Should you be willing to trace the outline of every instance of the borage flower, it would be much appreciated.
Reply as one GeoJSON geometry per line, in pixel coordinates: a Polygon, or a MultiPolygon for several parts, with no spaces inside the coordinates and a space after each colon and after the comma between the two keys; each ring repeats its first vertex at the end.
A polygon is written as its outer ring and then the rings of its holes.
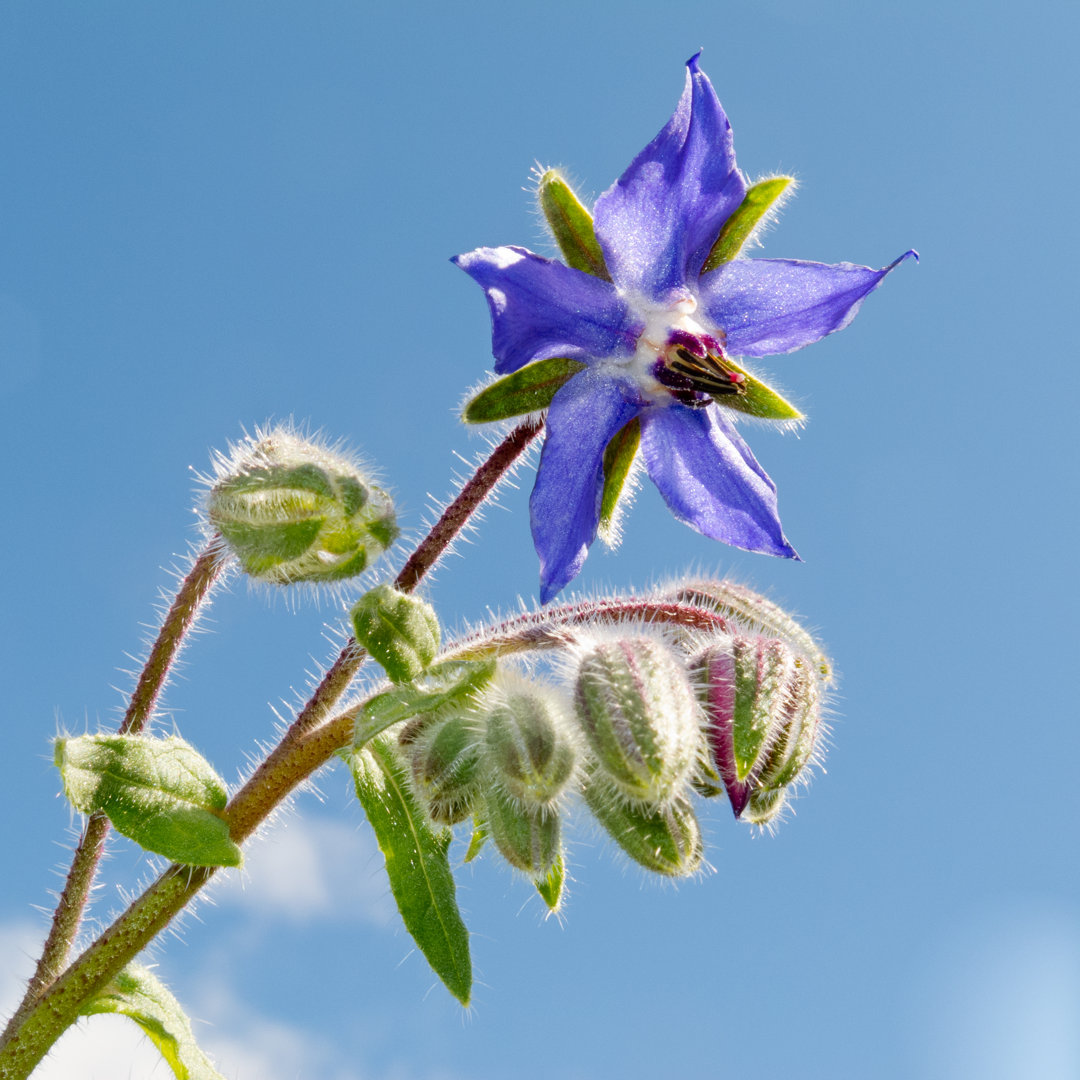
{"type": "Polygon", "coordinates": [[[484,288],[492,314],[495,372],[503,375],[554,357],[579,362],[550,400],[543,449],[530,504],[532,532],[541,567],[541,600],[546,603],[577,575],[598,532],[605,478],[605,451],[620,432],[631,431],[631,457],[639,439],[645,469],[676,517],[707,536],[750,551],[798,559],[780,527],[775,486],[731,423],[730,410],[761,411],[746,407],[748,389],[771,394],[732,359],[792,352],[848,325],[863,300],[909,252],[881,270],[845,263],[833,265],[791,260],[734,258],[764,212],[790,180],[779,178],[750,187],[736,165],[729,122],[696,55],[688,62],[685,89],[672,119],[595,204],[593,223],[570,193],[578,234],[561,234],[553,213],[547,215],[571,267],[519,247],[480,248],[452,260],[484,288]]]}

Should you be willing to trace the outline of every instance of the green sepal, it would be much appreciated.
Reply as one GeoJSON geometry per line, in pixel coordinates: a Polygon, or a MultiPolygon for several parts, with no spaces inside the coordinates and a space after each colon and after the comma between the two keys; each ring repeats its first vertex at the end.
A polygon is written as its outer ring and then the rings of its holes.
{"type": "Polygon", "coordinates": [[[565,179],[557,170],[548,169],[540,177],[537,188],[539,205],[568,266],[608,281],[611,281],[602,250],[596,238],[592,217],[565,179]]]}
{"type": "Polygon", "coordinates": [[[355,745],[360,746],[391,725],[424,714],[433,714],[453,708],[465,709],[471,703],[478,691],[484,688],[495,674],[496,664],[494,659],[476,661],[447,661],[429,667],[422,678],[410,684],[399,686],[374,696],[365,703],[356,724],[355,745]]]}
{"type": "Polygon", "coordinates": [[[546,875],[534,881],[535,887],[551,913],[557,913],[561,907],[565,878],[565,858],[564,851],[560,848],[546,875]]]}
{"type": "Polygon", "coordinates": [[[487,423],[507,419],[547,408],[556,392],[575,374],[585,368],[585,364],[566,358],[553,358],[529,364],[487,386],[468,402],[463,410],[462,417],[466,423],[487,423]]]}
{"type": "Polygon", "coordinates": [[[447,854],[453,833],[447,828],[434,830],[411,789],[406,766],[395,749],[393,738],[384,736],[347,755],[357,795],[384,856],[391,890],[405,926],[435,973],[463,1006],[469,1004],[472,976],[468,933],[456,903],[456,889],[447,854]]]}
{"type": "Polygon", "coordinates": [[[489,837],[486,825],[480,817],[476,816],[474,820],[473,828],[463,862],[468,863],[474,861],[481,853],[489,837]]]}
{"type": "Polygon", "coordinates": [[[356,640],[384,669],[390,680],[396,684],[409,683],[418,678],[434,660],[440,645],[440,629],[435,610],[423,600],[399,591],[389,584],[383,584],[366,592],[352,608],[351,619],[356,640]]]}
{"type": "Polygon", "coordinates": [[[804,414],[772,388],[747,372],[734,361],[725,355],[724,363],[745,376],[740,386],[741,393],[722,395],[714,399],[719,406],[736,410],[759,418],[778,421],[799,421],[805,418],[804,414]]]}
{"type": "Polygon", "coordinates": [[[710,271],[722,264],[737,257],[767,214],[782,197],[794,181],[792,177],[778,176],[759,181],[748,188],[740,205],[727,220],[702,267],[702,274],[710,271]]]}
{"type": "Polygon", "coordinates": [[[119,1014],[131,1018],[158,1049],[177,1080],[223,1080],[222,1075],[215,1069],[195,1041],[190,1022],[175,997],[149,970],[133,963],[119,973],[110,985],[81,1009],[80,1015],[119,1014]]]}
{"type": "Polygon", "coordinates": [[[779,640],[737,636],[733,639],[734,659],[734,709],[732,719],[732,744],[737,780],[745,781],[757,764],[771,732],[775,731],[774,714],[781,713],[786,706],[785,693],[793,661],[791,651],[779,640]]]}
{"type": "Polygon", "coordinates": [[[235,867],[242,864],[242,852],[229,836],[229,826],[221,815],[229,798],[223,781],[197,751],[179,737],[155,738],[143,735],[90,735],[55,739],[54,760],[62,775],[66,795],[79,812],[105,814],[118,831],[149,851],[186,865],[235,867]]]}
{"type": "Polygon", "coordinates": [[[606,448],[603,457],[604,482],[598,527],[597,531],[602,541],[610,547],[614,547],[620,539],[619,520],[619,502],[640,444],[640,419],[635,417],[617,432],[606,448]]]}

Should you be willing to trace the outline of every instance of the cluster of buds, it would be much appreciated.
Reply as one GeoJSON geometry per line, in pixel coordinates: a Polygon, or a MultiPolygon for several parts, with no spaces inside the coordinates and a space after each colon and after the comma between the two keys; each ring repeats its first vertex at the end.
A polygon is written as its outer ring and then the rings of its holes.
{"type": "Polygon", "coordinates": [[[564,696],[556,690],[507,669],[499,671],[492,683],[474,699],[467,711],[417,719],[404,727],[398,741],[408,757],[415,790],[435,823],[451,825],[473,814],[508,862],[537,881],[544,878],[561,855],[560,801],[577,777],[581,758],[580,744],[564,696]]]}
{"type": "Polygon", "coordinates": [[[814,640],[785,613],[750,591],[720,583],[691,589],[693,608],[721,615],[712,631],[617,625],[577,628],[568,636],[570,661],[561,665],[566,684],[559,688],[500,664],[495,680],[462,707],[415,719],[402,728],[398,744],[407,759],[415,793],[434,822],[450,826],[471,817],[511,865],[540,883],[562,861],[561,816],[574,793],[622,850],[645,869],[667,876],[689,876],[703,864],[702,836],[694,806],[695,797],[726,796],[738,820],[759,826],[772,824],[820,751],[821,709],[830,669],[814,640]]]}

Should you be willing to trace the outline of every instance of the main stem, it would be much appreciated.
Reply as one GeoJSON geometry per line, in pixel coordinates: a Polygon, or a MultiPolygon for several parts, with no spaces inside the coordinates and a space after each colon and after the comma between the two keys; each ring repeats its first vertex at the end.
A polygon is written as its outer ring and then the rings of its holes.
{"type": "MultiPolygon", "coordinates": [[[[216,867],[170,866],[61,976],[35,998],[30,995],[0,1040],[0,1078],[18,1080],[28,1076],[61,1033],[77,1019],[82,1009],[153,939],[214,875],[216,867]]],[[[344,648],[277,747],[265,759],[231,801],[225,812],[233,840],[241,844],[284,798],[351,739],[352,716],[345,716],[333,724],[318,726],[347,687],[365,656],[352,640],[344,648]]],[[[511,468],[544,424],[532,419],[518,426],[498,445],[464,486],[402,568],[395,582],[403,591],[411,591],[441,556],[478,507],[511,468]]]]}
{"type": "MultiPolygon", "coordinates": [[[[216,536],[209,542],[186,575],[162,624],[129,702],[119,729],[119,734],[138,734],[152,714],[167,679],[168,673],[199,610],[225,565],[225,552],[216,536]]],[[[6,1027],[0,1044],[17,1028],[28,1011],[64,968],[86,907],[110,826],[108,818],[102,814],[91,814],[73,854],[71,866],[57,904],[48,936],[23,1000],[6,1027]]]]}

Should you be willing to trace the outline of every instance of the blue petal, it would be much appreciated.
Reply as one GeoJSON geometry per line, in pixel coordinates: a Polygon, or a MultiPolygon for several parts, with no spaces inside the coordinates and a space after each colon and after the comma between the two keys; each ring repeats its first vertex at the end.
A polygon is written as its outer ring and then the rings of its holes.
{"type": "Polygon", "coordinates": [[[633,352],[641,329],[611,283],[542,257],[520,247],[479,248],[451,259],[485,289],[491,312],[496,373],[510,373],[535,360],[563,357],[585,361],[633,352]]]}
{"type": "Polygon", "coordinates": [[[624,395],[618,383],[591,368],[571,378],[556,394],[551,403],[546,420],[546,437],[530,502],[532,536],[540,561],[541,603],[546,603],[578,574],[596,535],[602,492],[602,465],[604,449],[618,430],[636,414],[640,407],[624,395]]]}
{"type": "Polygon", "coordinates": [[[647,471],[675,516],[708,537],[750,551],[797,559],[796,553],[784,536],[778,515],[775,488],[746,445],[715,404],[698,410],[675,405],[645,411],[641,418],[641,448],[647,471]]]}
{"type": "Polygon", "coordinates": [[[594,210],[595,230],[614,282],[624,290],[660,301],[696,278],[724,222],[740,204],[747,186],[736,166],[730,124],[707,77],[698,69],[696,56],[688,62],[686,86],[676,111],[662,131],[635,159],[619,180],[597,200],[594,210]]]}
{"type": "Polygon", "coordinates": [[[789,260],[739,259],[726,263],[700,277],[698,295],[710,320],[727,334],[727,349],[735,356],[757,357],[794,351],[848,325],[854,317],[863,299],[874,290],[895,266],[917,253],[910,251],[880,271],[848,263],[833,265],[789,260]]]}

